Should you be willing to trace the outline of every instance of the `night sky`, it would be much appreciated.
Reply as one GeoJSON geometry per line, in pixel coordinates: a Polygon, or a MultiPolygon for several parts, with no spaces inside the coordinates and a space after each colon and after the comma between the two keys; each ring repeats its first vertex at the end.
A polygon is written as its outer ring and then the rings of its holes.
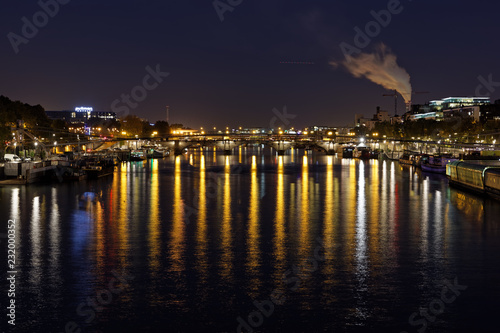
{"type": "MultiPolygon", "coordinates": [[[[274,116],[273,107],[281,111],[286,104],[287,113],[295,116],[288,125],[300,127],[314,124],[339,126],[353,123],[355,113],[373,114],[377,106],[393,111],[393,99],[382,96],[387,90],[365,79],[355,78],[342,67],[335,69],[328,63],[344,59],[338,44],[344,42],[354,45],[354,27],[359,26],[363,30],[367,23],[374,20],[370,12],[386,9],[390,1],[262,0],[228,1],[238,5],[223,14],[224,20],[220,20],[211,0],[153,1],[117,1],[73,0],[59,8],[59,12],[49,19],[27,43],[19,44],[17,55],[7,35],[12,32],[22,37],[23,16],[33,23],[33,15],[42,9],[37,1],[3,1],[0,29],[3,36],[0,45],[0,93],[12,99],[32,104],[41,104],[47,110],[68,110],[80,105],[91,106],[96,110],[111,110],[111,104],[123,94],[129,94],[134,87],[142,86],[147,66],[171,73],[129,112],[153,121],[165,118],[165,106],[170,105],[170,122],[198,128],[202,126],[268,126],[274,116]],[[311,64],[283,64],[287,61],[315,63],[311,64]]],[[[410,75],[414,91],[430,91],[425,95],[415,95],[414,103],[452,96],[473,96],[479,83],[478,77],[492,75],[493,81],[500,81],[498,62],[500,47],[498,43],[500,3],[491,1],[456,1],[406,0],[401,2],[402,12],[393,15],[389,24],[380,31],[362,51],[371,52],[377,44],[384,43],[398,58],[398,62],[410,75]]],[[[500,98],[500,86],[490,93],[493,100],[500,98]]]]}

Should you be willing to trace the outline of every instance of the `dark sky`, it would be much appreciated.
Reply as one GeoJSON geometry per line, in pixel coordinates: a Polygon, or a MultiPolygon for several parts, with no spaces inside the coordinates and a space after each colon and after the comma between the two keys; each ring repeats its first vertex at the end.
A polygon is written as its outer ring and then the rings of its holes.
{"type": "MultiPolygon", "coordinates": [[[[59,12],[44,25],[42,14],[39,32],[25,44],[20,44],[17,55],[8,37],[9,32],[22,35],[23,16],[33,23],[33,15],[42,10],[37,1],[2,0],[0,30],[3,36],[0,45],[0,94],[31,104],[41,104],[47,110],[62,110],[84,105],[99,110],[111,110],[111,104],[123,94],[129,94],[134,87],[142,86],[147,66],[171,73],[156,88],[147,92],[147,97],[134,108],[129,108],[131,113],[153,121],[165,118],[165,106],[170,105],[170,120],[196,128],[202,126],[268,126],[274,116],[273,107],[281,111],[286,104],[288,114],[295,115],[288,126],[327,125],[343,125],[353,122],[355,112],[371,115],[378,106],[393,111],[393,99],[381,96],[388,91],[365,79],[357,79],[341,68],[333,69],[328,62],[343,60],[339,45],[342,41],[353,45],[355,25],[362,28],[373,19],[369,12],[387,8],[388,0],[335,1],[331,0],[244,0],[230,12],[225,12],[222,23],[210,0],[120,1],[73,0],[59,8],[59,12]],[[294,64],[280,64],[281,61],[314,62],[314,65],[294,64]]],[[[377,43],[384,43],[398,56],[398,62],[411,76],[414,90],[431,92],[414,98],[415,103],[451,96],[474,95],[481,75],[500,82],[499,57],[500,3],[491,1],[458,1],[404,0],[402,13],[393,15],[390,24],[379,33],[363,51],[371,52],[377,43]]],[[[500,86],[490,94],[493,99],[500,98],[500,86]]]]}

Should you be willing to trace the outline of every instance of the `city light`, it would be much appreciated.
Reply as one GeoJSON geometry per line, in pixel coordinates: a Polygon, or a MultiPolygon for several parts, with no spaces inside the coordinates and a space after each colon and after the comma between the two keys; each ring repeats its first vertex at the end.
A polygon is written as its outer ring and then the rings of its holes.
{"type": "Polygon", "coordinates": [[[93,108],[91,107],[76,107],[75,110],[77,112],[92,112],[93,110],[93,108]]]}

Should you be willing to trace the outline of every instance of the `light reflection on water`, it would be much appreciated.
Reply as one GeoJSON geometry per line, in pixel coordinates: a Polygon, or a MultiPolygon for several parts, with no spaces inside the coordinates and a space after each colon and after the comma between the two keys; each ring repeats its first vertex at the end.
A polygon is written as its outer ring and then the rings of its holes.
{"type": "MultiPolygon", "coordinates": [[[[21,327],[28,331],[37,331],[74,321],[88,330],[114,331],[109,327],[121,327],[123,332],[143,329],[152,331],[155,325],[169,325],[175,330],[235,331],[237,318],[256,310],[253,301],[268,299],[272,289],[285,291],[286,300],[260,328],[264,331],[322,331],[336,328],[347,331],[370,327],[408,330],[408,316],[435,296],[440,281],[458,276],[472,286],[476,283],[481,287],[481,272],[492,269],[492,259],[484,254],[499,250],[500,236],[497,220],[500,204],[449,187],[444,176],[424,174],[390,161],[361,161],[314,154],[295,149],[285,156],[270,155],[266,147],[239,147],[234,156],[222,156],[209,149],[166,159],[121,164],[112,177],[82,183],[1,188],[1,208],[5,215],[18,221],[17,248],[20,288],[18,298],[26,304],[25,314],[38,320],[24,322],[21,327]],[[109,283],[113,271],[125,271],[135,276],[126,292],[117,296],[89,323],[75,311],[79,303],[95,295],[109,283]],[[318,239],[329,249],[315,271],[303,279],[297,291],[291,289],[283,274],[312,256],[318,239]]],[[[460,326],[461,314],[473,310],[483,295],[479,294],[456,306],[448,318],[433,325],[444,330],[460,326]]]]}

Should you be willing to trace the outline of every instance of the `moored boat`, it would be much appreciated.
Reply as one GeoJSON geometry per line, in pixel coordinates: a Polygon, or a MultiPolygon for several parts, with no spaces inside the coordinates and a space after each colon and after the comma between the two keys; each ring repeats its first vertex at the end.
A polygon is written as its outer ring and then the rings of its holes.
{"type": "Polygon", "coordinates": [[[347,146],[349,147],[344,147],[342,153],[342,158],[353,158],[355,147],[351,146],[347,146]]]}
{"type": "Polygon", "coordinates": [[[146,155],[145,155],[144,151],[138,150],[133,150],[135,151],[131,151],[130,156],[130,161],[143,161],[147,159],[146,155]]]}
{"type": "Polygon", "coordinates": [[[482,194],[487,194],[495,198],[500,198],[499,194],[500,192],[500,167],[487,165],[469,163],[460,161],[453,161],[455,162],[448,163],[446,167],[446,174],[451,184],[482,194]]]}
{"type": "Polygon", "coordinates": [[[415,165],[415,161],[414,156],[415,155],[411,154],[405,152],[401,158],[399,159],[399,163],[404,165],[408,165],[412,166],[415,165]]]}
{"type": "Polygon", "coordinates": [[[81,169],[88,177],[88,179],[95,179],[113,174],[115,169],[115,159],[111,157],[107,157],[109,158],[104,158],[100,159],[96,158],[91,158],[83,160],[81,163],[82,164],[81,169]]]}
{"type": "Polygon", "coordinates": [[[446,172],[446,166],[435,165],[427,163],[423,163],[422,165],[421,163],[421,169],[425,172],[430,172],[434,173],[445,174],[446,172]]]}
{"type": "Polygon", "coordinates": [[[444,174],[446,174],[446,166],[447,164],[459,160],[450,155],[438,155],[436,156],[430,156],[426,162],[421,164],[421,167],[423,171],[428,172],[444,174]]]}
{"type": "Polygon", "coordinates": [[[147,154],[147,158],[161,158],[169,156],[169,151],[165,149],[148,149],[147,154]]]}

